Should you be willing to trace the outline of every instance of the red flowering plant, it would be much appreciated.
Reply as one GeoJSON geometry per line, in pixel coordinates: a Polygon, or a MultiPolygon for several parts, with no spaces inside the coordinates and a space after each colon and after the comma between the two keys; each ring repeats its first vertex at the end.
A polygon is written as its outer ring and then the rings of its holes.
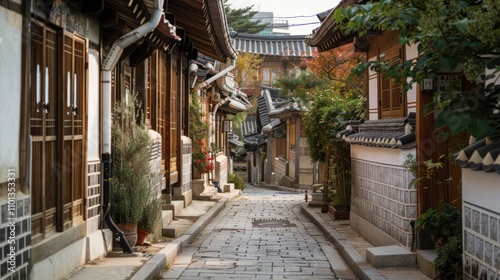
{"type": "Polygon", "coordinates": [[[193,140],[193,149],[192,153],[193,163],[194,167],[202,174],[204,173],[208,173],[214,170],[213,157],[209,157],[208,153],[204,148],[204,144],[203,140],[197,139],[199,140],[193,140]]]}
{"type": "Polygon", "coordinates": [[[201,174],[210,172],[214,170],[213,157],[209,157],[207,148],[205,147],[204,140],[208,135],[209,131],[209,127],[207,123],[203,120],[204,115],[202,111],[201,105],[198,94],[194,91],[192,91],[190,101],[190,107],[189,126],[190,136],[192,140],[192,155],[193,165],[201,174]]]}

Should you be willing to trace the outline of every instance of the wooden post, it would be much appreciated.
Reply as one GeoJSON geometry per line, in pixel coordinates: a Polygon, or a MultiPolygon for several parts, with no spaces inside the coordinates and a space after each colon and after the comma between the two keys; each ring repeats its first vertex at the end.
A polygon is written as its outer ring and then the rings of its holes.
{"type": "Polygon", "coordinates": [[[323,186],[323,196],[321,208],[321,213],[328,213],[329,207],[329,205],[327,201],[329,189],[328,188],[330,176],[329,170],[330,152],[329,148],[328,147],[326,152],[325,167],[325,172],[326,170],[325,177],[325,183],[323,186]]]}

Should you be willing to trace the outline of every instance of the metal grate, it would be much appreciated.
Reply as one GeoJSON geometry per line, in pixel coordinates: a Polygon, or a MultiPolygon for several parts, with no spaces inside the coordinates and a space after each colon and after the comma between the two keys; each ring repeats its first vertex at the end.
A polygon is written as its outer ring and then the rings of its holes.
{"type": "Polygon", "coordinates": [[[296,224],[292,223],[286,219],[257,219],[252,222],[254,228],[281,228],[296,227],[296,224]]]}

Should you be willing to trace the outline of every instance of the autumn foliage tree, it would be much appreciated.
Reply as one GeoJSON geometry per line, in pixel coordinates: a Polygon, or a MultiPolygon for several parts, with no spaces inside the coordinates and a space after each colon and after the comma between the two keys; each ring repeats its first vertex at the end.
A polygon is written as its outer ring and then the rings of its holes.
{"type": "Polygon", "coordinates": [[[259,69],[261,64],[265,59],[258,54],[246,53],[240,53],[236,59],[235,74],[234,80],[237,82],[240,88],[245,88],[249,89],[259,87],[261,82],[259,78],[259,69]]]}
{"type": "Polygon", "coordinates": [[[365,60],[365,54],[360,52],[354,52],[354,48],[353,44],[348,44],[328,51],[322,52],[314,51],[312,59],[303,59],[301,63],[302,67],[306,66],[308,70],[312,72],[321,79],[338,82],[344,86],[351,88],[358,88],[363,86],[361,77],[350,75],[352,69],[365,60]]]}
{"type": "Polygon", "coordinates": [[[315,95],[333,91],[340,95],[348,91],[350,95],[355,94],[362,94],[364,90],[363,77],[351,75],[351,69],[365,61],[365,53],[355,52],[352,43],[338,48],[323,52],[314,51],[312,58],[303,58],[300,64],[300,69],[307,69],[295,75],[290,75],[279,78],[278,83],[283,93],[293,96],[298,97],[304,101],[313,101],[315,95]]]}

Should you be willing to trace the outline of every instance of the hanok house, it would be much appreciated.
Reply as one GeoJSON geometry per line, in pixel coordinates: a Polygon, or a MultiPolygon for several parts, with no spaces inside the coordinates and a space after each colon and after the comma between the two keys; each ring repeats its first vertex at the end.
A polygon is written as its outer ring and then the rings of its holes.
{"type": "MultiPolygon", "coordinates": [[[[238,85],[234,80],[233,74],[230,71],[235,67],[235,59],[228,63],[222,63],[200,54],[197,60],[192,60],[190,68],[194,78],[191,84],[192,90],[196,90],[202,101],[202,110],[205,116],[205,121],[210,124],[210,130],[205,140],[210,146],[209,153],[214,169],[213,171],[203,175],[196,172],[193,182],[193,196],[199,198],[202,196],[212,196],[216,194],[217,190],[212,187],[212,179],[217,178],[221,188],[224,189],[228,180],[228,176],[232,171],[232,160],[229,139],[230,134],[232,131],[232,122],[226,119],[228,115],[233,115],[247,110],[252,106],[249,101],[247,95],[238,90],[238,85]]],[[[227,190],[231,190],[228,185],[227,190]]]]}
{"type": "MultiPolygon", "coordinates": [[[[457,91],[462,91],[467,87],[459,73],[439,73],[437,80],[430,81],[429,85],[416,85],[407,92],[402,91],[400,84],[395,80],[386,79],[383,74],[368,70],[366,94],[368,98],[367,120],[359,126],[350,126],[347,135],[339,135],[351,144],[352,170],[352,188],[350,225],[367,240],[376,246],[397,244],[410,248],[414,239],[419,239],[419,246],[424,247],[424,241],[413,235],[410,223],[431,207],[436,207],[442,202],[455,202],[459,196],[458,188],[460,175],[460,168],[445,159],[441,159],[441,155],[447,155],[464,140],[464,137],[457,137],[451,140],[442,137],[445,131],[435,126],[434,115],[424,114],[424,107],[432,101],[434,93],[453,87],[457,91]],[[441,161],[446,165],[430,179],[420,180],[415,188],[408,185],[414,177],[403,165],[409,154],[414,156],[418,162],[429,160],[436,162],[441,161]],[[449,182],[447,178],[456,178],[449,182]]],[[[396,32],[373,32],[362,38],[355,35],[346,35],[334,28],[336,24],[332,16],[336,9],[356,4],[355,0],[344,0],[326,16],[321,17],[322,23],[305,42],[315,47],[321,52],[354,42],[356,51],[366,52],[368,60],[382,60],[394,64],[417,58],[417,46],[399,45],[396,32]]]]}
{"type": "Polygon", "coordinates": [[[289,35],[271,36],[248,34],[237,34],[234,39],[235,48],[241,53],[247,53],[258,54],[264,59],[260,66],[258,76],[260,81],[259,88],[254,88],[255,84],[248,81],[242,81],[242,91],[257,97],[258,108],[256,114],[249,114],[243,131],[245,146],[248,152],[248,181],[257,184],[263,183],[270,184],[276,184],[296,188],[313,185],[314,169],[308,156],[306,139],[301,125],[302,121],[300,117],[304,108],[289,107],[293,102],[279,95],[279,89],[273,87],[278,77],[295,73],[300,70],[300,63],[302,59],[312,58],[313,49],[304,43],[305,36],[289,35]]]}
{"type": "Polygon", "coordinates": [[[235,51],[230,43],[222,1],[199,1],[195,2],[151,0],[117,1],[5,1],[0,4],[0,79],[6,87],[0,94],[5,100],[1,105],[3,124],[0,128],[2,139],[0,150],[0,259],[1,279],[61,279],[86,262],[104,256],[111,247],[112,234],[103,222],[107,207],[106,187],[109,170],[110,141],[109,137],[111,102],[123,99],[129,92],[137,94],[142,102],[147,121],[160,138],[156,141],[166,175],[160,187],[166,193],[178,195],[187,203],[191,194],[191,174],[190,157],[190,147],[187,128],[187,107],[190,81],[188,70],[189,61],[201,53],[223,62],[236,58],[235,51]]]}

